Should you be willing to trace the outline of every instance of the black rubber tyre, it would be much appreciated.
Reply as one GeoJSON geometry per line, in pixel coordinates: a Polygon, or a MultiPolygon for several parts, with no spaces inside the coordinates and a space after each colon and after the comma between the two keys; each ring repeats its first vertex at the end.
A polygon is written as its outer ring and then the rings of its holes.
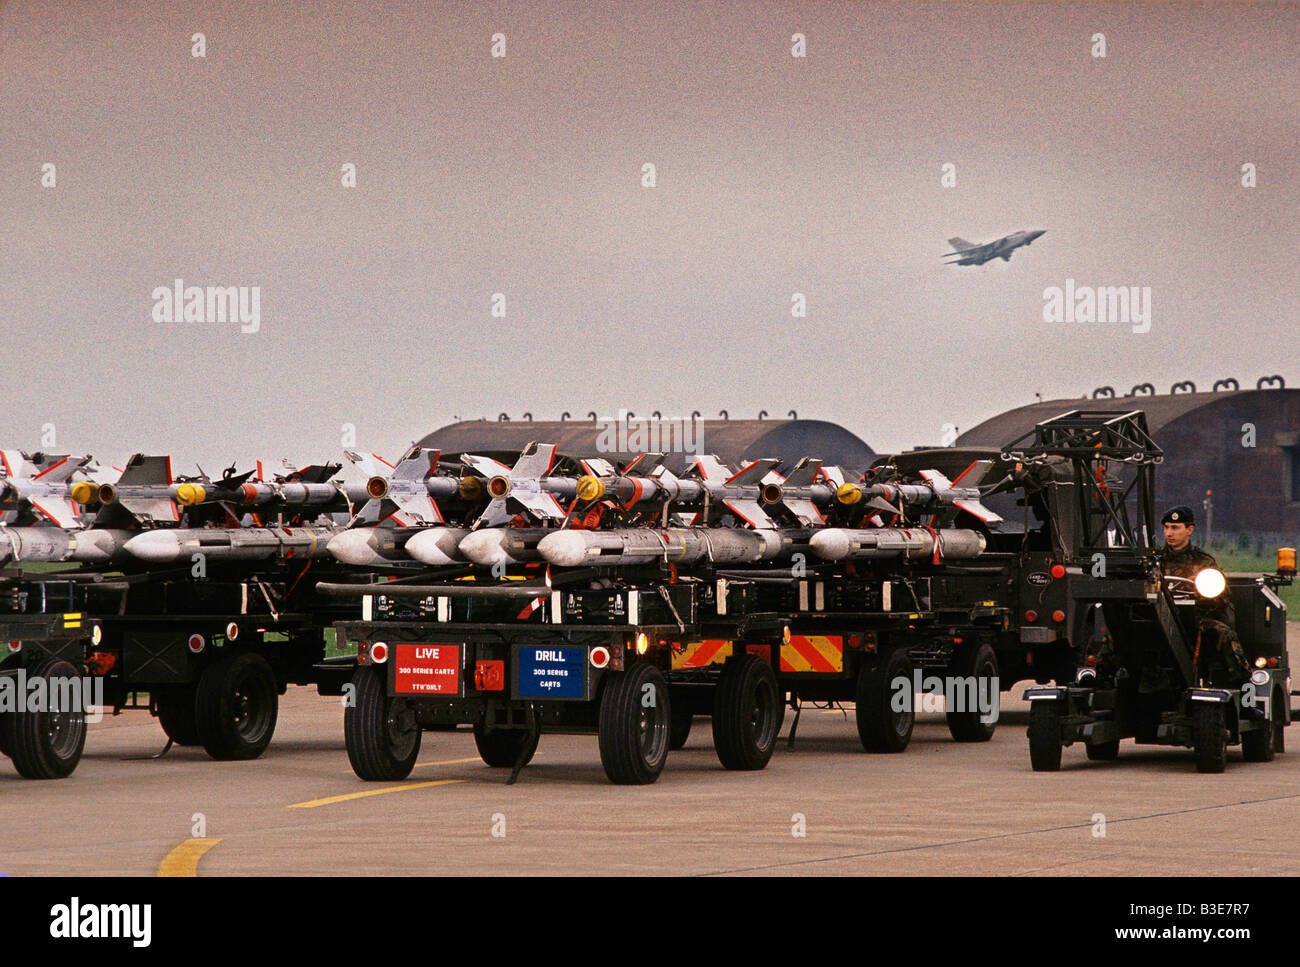
{"type": "Polygon", "coordinates": [[[1284,720],[1285,713],[1284,709],[1287,698],[1281,689],[1275,691],[1272,707],[1275,712],[1273,719],[1274,736],[1273,745],[1275,754],[1285,754],[1285,732],[1286,724],[1284,720]]]}
{"type": "MultiPolygon", "coordinates": [[[[18,772],[27,779],[63,779],[75,770],[84,749],[87,728],[84,709],[54,711],[51,703],[47,710],[38,712],[22,711],[0,713],[7,721],[9,753],[18,772]]],[[[44,677],[48,683],[80,678],[75,668],[67,661],[48,659],[28,669],[28,680],[44,677]]],[[[47,699],[55,699],[59,690],[47,686],[47,699]]]]}
{"type": "Polygon", "coordinates": [[[747,654],[731,660],[724,666],[718,688],[715,692],[712,722],[713,739],[717,755],[724,768],[731,770],[759,770],[766,766],[772,755],[783,717],[782,694],[770,664],[755,655],[747,654]]]}
{"type": "Polygon", "coordinates": [[[359,665],[352,678],[354,703],[345,707],[344,720],[345,743],[349,760],[357,776],[366,781],[391,781],[405,779],[414,767],[420,751],[422,732],[414,710],[406,700],[386,695],[386,682],[382,667],[359,665]]]}
{"type": "Polygon", "coordinates": [[[1278,703],[1278,698],[1274,697],[1269,704],[1269,711],[1274,717],[1268,724],[1267,728],[1254,730],[1241,733],[1241,745],[1244,760],[1248,762],[1268,762],[1273,760],[1277,751],[1278,740],[1282,733],[1282,729],[1280,725],[1281,707],[1278,703]]]}
{"type": "Polygon", "coordinates": [[[856,689],[856,723],[862,745],[867,752],[896,753],[904,751],[910,742],[915,720],[915,698],[912,692],[912,663],[903,649],[896,649],[874,661],[864,661],[859,673],[856,689]],[[895,708],[898,693],[893,684],[899,677],[907,681],[903,695],[905,708],[901,711],[895,708]]]}
{"type": "Polygon", "coordinates": [[[611,673],[606,680],[599,711],[599,745],[601,762],[610,780],[617,784],[648,784],[657,780],[666,760],[670,736],[671,710],[668,687],[662,673],[654,666],[641,663],[621,673],[611,673]]]}
{"type": "Polygon", "coordinates": [[[196,720],[196,699],[197,687],[193,685],[163,688],[158,690],[155,699],[158,720],[164,732],[177,746],[196,746],[201,744],[196,720]]]}
{"type": "Polygon", "coordinates": [[[524,765],[530,762],[534,755],[540,738],[540,730],[505,730],[486,732],[481,721],[475,723],[473,728],[476,747],[484,763],[493,768],[512,768],[522,750],[525,754],[524,765]]]}
{"type": "Polygon", "coordinates": [[[1027,733],[1030,750],[1031,768],[1037,772],[1056,771],[1060,769],[1063,745],[1061,735],[1061,715],[1058,702],[1040,700],[1032,702],[1027,733]]]}
{"type": "Polygon", "coordinates": [[[1222,773],[1226,765],[1227,732],[1224,722],[1223,706],[1218,703],[1197,703],[1193,713],[1193,745],[1195,756],[1197,773],[1222,773]]]}
{"type": "Polygon", "coordinates": [[[205,669],[200,677],[196,691],[195,718],[199,742],[213,759],[224,761],[250,760],[259,757],[270,743],[275,727],[278,711],[278,691],[273,671],[265,658],[254,652],[245,651],[224,657],[205,669]]]}
{"type": "MultiPolygon", "coordinates": [[[[950,733],[956,742],[985,742],[991,739],[996,729],[997,721],[996,714],[990,722],[984,722],[980,711],[976,709],[958,712],[948,711],[946,717],[950,733]]],[[[973,677],[977,679],[976,696],[982,694],[978,687],[978,679],[989,679],[993,681],[995,690],[999,685],[999,671],[996,655],[991,645],[985,643],[966,654],[952,670],[956,677],[973,677]]]]}
{"type": "Polygon", "coordinates": [[[1114,740],[1109,742],[1095,743],[1089,742],[1085,743],[1085,751],[1088,759],[1094,761],[1113,761],[1117,759],[1119,751],[1120,740],[1114,740]]]}
{"type": "MultiPolygon", "coordinates": [[[[10,729],[13,716],[6,713],[0,713],[0,754],[7,756],[12,755],[12,739],[10,729]]],[[[15,654],[0,662],[0,671],[20,667],[20,656],[15,654]]]]}
{"type": "Polygon", "coordinates": [[[690,734],[694,717],[689,705],[684,701],[676,701],[671,704],[671,716],[669,749],[673,751],[679,750],[685,746],[690,734]]]}

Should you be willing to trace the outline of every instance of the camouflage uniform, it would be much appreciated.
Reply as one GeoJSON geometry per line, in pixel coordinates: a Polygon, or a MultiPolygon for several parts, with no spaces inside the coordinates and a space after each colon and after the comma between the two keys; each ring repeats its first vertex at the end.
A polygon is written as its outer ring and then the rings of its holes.
{"type": "MultiPolygon", "coordinates": [[[[1196,607],[1199,620],[1200,654],[1200,666],[1197,670],[1198,676],[1203,670],[1212,684],[1219,685],[1238,686],[1250,677],[1250,665],[1234,629],[1235,616],[1227,590],[1217,598],[1209,600],[1198,598],[1196,607]]],[[[1176,551],[1166,545],[1157,554],[1164,574],[1191,578],[1207,567],[1218,567],[1214,557],[1190,543],[1176,551]]]]}

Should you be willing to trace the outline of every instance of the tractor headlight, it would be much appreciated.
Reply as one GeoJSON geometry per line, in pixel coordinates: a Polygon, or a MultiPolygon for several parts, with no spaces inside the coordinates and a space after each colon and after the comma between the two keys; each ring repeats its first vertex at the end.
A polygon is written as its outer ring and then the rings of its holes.
{"type": "Polygon", "coordinates": [[[1223,573],[1216,568],[1205,568],[1195,575],[1195,585],[1197,593],[1204,598],[1215,598],[1221,595],[1226,588],[1226,579],[1223,573]]]}
{"type": "Polygon", "coordinates": [[[1250,680],[1253,684],[1258,686],[1267,684],[1269,680],[1269,676],[1267,672],[1261,669],[1256,669],[1251,675],[1250,680]]]}

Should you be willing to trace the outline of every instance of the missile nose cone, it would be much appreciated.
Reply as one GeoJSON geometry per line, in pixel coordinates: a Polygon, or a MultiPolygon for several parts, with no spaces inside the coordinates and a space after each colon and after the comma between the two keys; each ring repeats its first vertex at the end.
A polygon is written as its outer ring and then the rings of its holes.
{"type": "Polygon", "coordinates": [[[431,527],[412,536],[408,541],[405,548],[408,555],[416,560],[435,566],[444,566],[460,562],[465,559],[458,547],[465,535],[464,529],[445,527],[431,527]]]}
{"type": "Polygon", "coordinates": [[[826,560],[841,560],[849,554],[850,542],[848,537],[841,529],[824,529],[813,535],[810,541],[810,546],[815,554],[819,557],[826,560]]]}
{"type": "Polygon", "coordinates": [[[348,565],[363,566],[376,562],[377,556],[369,543],[373,532],[368,528],[358,528],[339,533],[328,541],[327,550],[337,560],[348,565]]]}
{"type": "Polygon", "coordinates": [[[486,529],[470,533],[459,542],[458,549],[469,561],[484,566],[491,566],[498,563],[506,563],[508,559],[503,546],[504,534],[501,530],[486,529]]]}
{"type": "Polygon", "coordinates": [[[124,546],[126,551],[139,560],[155,563],[163,563],[176,561],[182,556],[181,542],[175,533],[167,530],[157,530],[141,534],[128,540],[124,546]]]}
{"type": "Polygon", "coordinates": [[[581,565],[585,559],[588,543],[584,534],[580,532],[566,530],[547,535],[538,544],[538,551],[550,564],[569,567],[581,565]]]}

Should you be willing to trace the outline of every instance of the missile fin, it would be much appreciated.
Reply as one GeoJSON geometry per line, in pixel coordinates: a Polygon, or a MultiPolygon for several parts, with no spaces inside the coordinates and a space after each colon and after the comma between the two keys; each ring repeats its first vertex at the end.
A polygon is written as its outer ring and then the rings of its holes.
{"type": "Polygon", "coordinates": [[[31,506],[52,523],[59,527],[74,528],[81,526],[81,522],[77,505],[68,498],[49,495],[30,500],[31,506]]]}
{"type": "Polygon", "coordinates": [[[796,464],[784,481],[785,485],[791,487],[812,485],[816,480],[818,471],[821,467],[821,460],[804,457],[796,464]]]}
{"type": "Polygon", "coordinates": [[[462,463],[478,474],[484,477],[501,476],[508,476],[512,469],[494,459],[470,454],[462,454],[460,459],[462,463]]]}
{"type": "Polygon", "coordinates": [[[401,459],[393,470],[389,480],[399,480],[419,482],[424,480],[433,473],[437,466],[441,451],[432,449],[414,448],[401,459]]]}
{"type": "Polygon", "coordinates": [[[953,505],[975,516],[987,523],[996,523],[1004,520],[999,515],[986,507],[979,500],[963,499],[953,500],[953,505]]]}
{"type": "Polygon", "coordinates": [[[747,499],[730,499],[724,501],[725,506],[735,514],[757,529],[774,529],[776,525],[756,501],[747,499]]]}
{"type": "Polygon", "coordinates": [[[941,490],[952,489],[953,484],[945,475],[938,471],[933,469],[920,471],[920,476],[934,487],[941,490]]]}
{"type": "Polygon", "coordinates": [[[170,485],[173,481],[170,455],[148,456],[138,453],[129,459],[118,481],[118,485],[170,485]]]}
{"type": "Polygon", "coordinates": [[[563,519],[565,513],[553,496],[548,493],[534,493],[513,491],[510,496],[536,516],[548,519],[563,519]]]}
{"type": "Polygon", "coordinates": [[[800,521],[805,526],[822,526],[825,522],[825,518],[815,504],[810,500],[802,498],[783,498],[783,503],[800,521]]]}
{"type": "Polygon", "coordinates": [[[741,486],[761,483],[764,475],[779,465],[780,460],[769,458],[763,458],[750,463],[734,474],[725,481],[729,485],[741,486]]]}
{"type": "Polygon", "coordinates": [[[534,479],[543,477],[549,474],[554,464],[557,447],[553,444],[539,444],[533,441],[524,450],[512,469],[508,473],[509,478],[527,478],[534,479]]]}
{"type": "Polygon", "coordinates": [[[968,487],[976,487],[981,484],[994,464],[994,461],[987,459],[973,461],[953,482],[954,485],[962,485],[968,487]]]}
{"type": "Polygon", "coordinates": [[[727,481],[732,475],[732,471],[721,462],[717,456],[710,454],[696,456],[694,461],[695,467],[702,479],[706,481],[721,483],[727,481]]]}

